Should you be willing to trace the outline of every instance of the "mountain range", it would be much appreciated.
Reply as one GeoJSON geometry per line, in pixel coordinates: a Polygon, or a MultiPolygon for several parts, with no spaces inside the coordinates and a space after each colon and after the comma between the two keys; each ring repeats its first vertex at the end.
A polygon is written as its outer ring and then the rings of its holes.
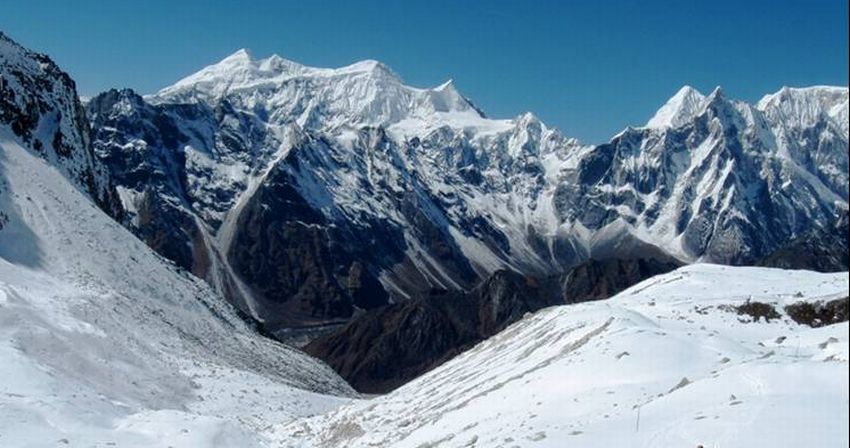
{"type": "Polygon", "coordinates": [[[684,87],[643,127],[628,128],[603,145],[586,145],[550,129],[529,113],[509,120],[491,120],[449,82],[432,89],[413,89],[378,61],[366,61],[338,69],[309,68],[276,56],[258,60],[243,50],[151,96],[116,89],[80,102],[73,80],[45,55],[31,52],[0,33],[0,377],[0,444],[15,446],[509,446],[528,443],[537,446],[686,445],[713,442],[726,446],[847,445],[847,308],[848,90],[839,87],[785,88],[753,105],[726,98],[718,88],[708,96],[684,87]],[[386,394],[368,400],[353,389],[386,394]],[[706,262],[791,268],[723,266],[706,262]]]}
{"type": "Polygon", "coordinates": [[[808,232],[831,230],[848,212],[848,89],[834,87],[784,88],[753,105],[730,99],[718,88],[706,96],[690,87],[681,88],[644,127],[629,127],[605,144],[586,145],[560,134],[529,113],[507,120],[490,119],[449,82],[429,90],[409,87],[385,65],[369,60],[336,69],[310,68],[275,56],[257,60],[244,49],[145,98],[129,90],[109,90],[86,103],[93,151],[110,173],[125,212],[120,221],[156,251],[205,280],[271,332],[343,322],[362,311],[420,296],[432,289],[468,291],[500,269],[536,276],[559,275],[590,259],[668,256],[686,263],[698,261],[753,265],[808,232]]]}
{"type": "Polygon", "coordinates": [[[302,346],[329,364],[362,392],[382,392],[417,376],[520,318],[522,313],[498,313],[483,330],[472,316],[487,314],[488,302],[507,309],[534,311],[544,306],[594,299],[566,280],[576,271],[596,273],[585,281],[588,286],[619,284],[598,298],[605,298],[641,280],[691,262],[770,265],[834,271],[847,269],[847,232],[838,228],[847,215],[848,185],[847,88],[784,88],[753,105],[727,98],[719,87],[707,96],[690,87],[681,88],[642,128],[628,128],[603,145],[586,145],[552,130],[530,113],[508,120],[491,120],[449,81],[430,90],[408,87],[391,69],[374,60],[335,69],[312,68],[275,56],[259,60],[244,49],[145,98],[129,90],[113,90],[90,99],[86,105],[93,151],[110,173],[122,202],[121,222],[156,251],[209,283],[273,337],[302,346]],[[515,272],[548,286],[534,299],[521,282],[508,282],[493,299],[481,300],[474,291],[499,280],[499,272],[515,272]],[[582,271],[597,262],[619,264],[620,268],[582,271]],[[405,326],[414,309],[430,317],[405,326]],[[418,349],[410,348],[409,340],[423,341],[418,349]]]}

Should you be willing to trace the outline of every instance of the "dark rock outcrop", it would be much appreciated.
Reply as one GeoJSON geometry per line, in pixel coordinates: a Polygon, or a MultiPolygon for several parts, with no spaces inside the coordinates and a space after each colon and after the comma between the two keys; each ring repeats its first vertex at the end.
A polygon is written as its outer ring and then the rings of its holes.
{"type": "Polygon", "coordinates": [[[548,306],[603,299],[647,278],[675,269],[680,264],[670,259],[650,259],[624,259],[592,260],[576,267],[564,275],[540,279],[506,270],[498,271],[468,292],[435,290],[412,299],[365,313],[334,332],[317,338],[304,348],[310,354],[324,360],[360,392],[383,393],[393,389],[439,365],[477,343],[499,332],[525,315],[548,306]]]}
{"type": "Polygon", "coordinates": [[[762,266],[789,269],[804,269],[822,272],[837,272],[850,270],[850,241],[848,237],[850,230],[848,215],[845,213],[836,219],[832,226],[814,229],[796,238],[759,261],[758,265],[762,266]]]}
{"type": "MultiPolygon", "coordinates": [[[[251,290],[266,319],[268,329],[273,332],[283,328],[325,324],[350,318],[357,309],[371,309],[388,303],[388,295],[372,270],[359,260],[375,259],[358,251],[361,236],[379,234],[385,237],[384,242],[402,241],[393,237],[393,228],[352,230],[342,226],[335,226],[313,208],[292,185],[288,171],[281,167],[271,172],[263,184],[245,205],[236,223],[236,229],[227,255],[234,270],[251,290]]],[[[387,246],[374,247],[375,253],[389,256],[398,249],[387,246]]]]}
{"type": "Polygon", "coordinates": [[[556,297],[546,298],[536,280],[510,271],[498,271],[470,292],[434,290],[418,298],[387,306],[360,316],[333,334],[318,338],[305,347],[306,352],[327,362],[359,391],[369,393],[387,392],[420,375],[518,320],[526,313],[557,303],[556,297]]]}
{"type": "Polygon", "coordinates": [[[26,148],[37,154],[59,170],[81,191],[88,195],[97,205],[111,216],[120,219],[123,211],[116,189],[111,181],[109,172],[95,155],[89,140],[89,123],[76,91],[75,83],[68,74],[63,72],[48,56],[23,48],[0,31],[0,126],[7,126],[26,148]]]}
{"type": "Polygon", "coordinates": [[[87,112],[92,125],[92,141],[98,158],[108,167],[115,182],[127,191],[123,224],[158,253],[201,278],[206,276],[212,255],[204,243],[201,222],[193,211],[193,200],[187,193],[187,172],[177,168],[187,163],[181,146],[191,141],[190,135],[182,131],[179,122],[211,116],[211,112],[200,106],[160,107],[150,105],[130,89],[116,90],[112,89],[91,99],[87,104],[87,112]]]}
{"type": "Polygon", "coordinates": [[[786,312],[796,323],[813,327],[819,327],[848,321],[848,315],[850,315],[850,298],[846,297],[825,302],[800,302],[789,305],[784,308],[786,312]]]}
{"type": "Polygon", "coordinates": [[[659,258],[649,258],[627,259],[613,258],[601,260],[591,260],[573,268],[560,280],[562,294],[564,303],[575,303],[609,298],[621,291],[652,276],[672,271],[681,266],[681,262],[669,257],[663,256],[659,258]]]}

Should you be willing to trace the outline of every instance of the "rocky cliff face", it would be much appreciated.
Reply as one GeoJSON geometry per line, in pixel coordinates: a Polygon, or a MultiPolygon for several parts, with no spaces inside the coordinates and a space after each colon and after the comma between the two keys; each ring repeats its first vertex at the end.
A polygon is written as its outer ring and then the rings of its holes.
{"type": "Polygon", "coordinates": [[[116,191],[110,180],[109,172],[93,153],[89,138],[89,125],[83,108],[76,93],[74,81],[47,56],[27,50],[0,32],[0,126],[4,127],[27,148],[61,171],[79,189],[88,195],[103,209],[112,216],[121,217],[122,209],[116,191]]]}
{"type": "Polygon", "coordinates": [[[831,225],[807,232],[771,253],[759,261],[758,265],[788,269],[804,269],[822,272],[840,272],[850,270],[850,255],[847,250],[850,245],[850,226],[848,226],[848,216],[845,212],[831,225]]]}

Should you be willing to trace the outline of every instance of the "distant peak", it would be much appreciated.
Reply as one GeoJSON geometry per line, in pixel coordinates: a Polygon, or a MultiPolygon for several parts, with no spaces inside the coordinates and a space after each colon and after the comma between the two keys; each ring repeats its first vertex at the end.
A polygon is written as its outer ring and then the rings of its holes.
{"type": "Polygon", "coordinates": [[[385,64],[373,59],[362,60],[339,68],[321,68],[304,66],[275,54],[260,60],[253,58],[248,50],[240,49],[218,63],[208,66],[149,97],[152,103],[168,101],[216,101],[227,95],[237,95],[260,88],[273,97],[279,97],[281,102],[274,107],[290,107],[301,117],[315,121],[326,115],[328,120],[336,122],[346,118],[373,123],[389,123],[412,117],[420,118],[436,113],[473,111],[482,118],[482,113],[456,89],[452,79],[434,88],[418,88],[405,85],[400,77],[385,64]],[[306,110],[294,110],[299,100],[306,104],[306,110]],[[310,83],[289,82],[296,78],[311,79],[310,83]]]}
{"type": "Polygon", "coordinates": [[[262,60],[261,62],[269,64],[279,64],[283,63],[292,62],[287,60],[276,54],[273,54],[267,58],[262,60]]]}
{"type": "Polygon", "coordinates": [[[675,93],[656,113],[647,123],[645,127],[654,128],[662,128],[677,127],[689,121],[701,111],[706,102],[706,97],[696,89],[686,84],[675,93]]]}
{"type": "Polygon", "coordinates": [[[776,119],[781,119],[787,123],[793,123],[798,126],[804,127],[813,125],[824,116],[835,122],[837,126],[847,132],[847,112],[850,101],[850,95],[847,87],[835,86],[792,87],[784,86],[779,90],[772,94],[765,95],[756,105],[757,109],[776,119]]]}
{"type": "Polygon", "coordinates": [[[518,118],[518,122],[527,124],[528,123],[536,122],[540,121],[536,115],[529,111],[527,111],[519,116],[518,118]]]}
{"type": "Polygon", "coordinates": [[[433,90],[441,91],[452,90],[456,90],[454,83],[452,79],[450,79],[438,86],[433,90]]]}
{"type": "Polygon", "coordinates": [[[303,65],[284,58],[276,54],[274,54],[269,57],[255,62],[261,71],[281,73],[286,72],[299,72],[305,69],[303,65]]]}
{"type": "Polygon", "coordinates": [[[339,73],[365,73],[391,77],[391,78],[400,79],[398,75],[395,72],[382,62],[372,59],[368,59],[353,63],[353,64],[334,70],[339,73]]]}
{"type": "Polygon", "coordinates": [[[695,96],[704,97],[704,95],[697,89],[689,85],[685,85],[680,88],[677,92],[672,98],[683,98],[691,96],[695,96]]]}
{"type": "Polygon", "coordinates": [[[766,95],[758,102],[758,107],[762,109],[771,103],[775,103],[780,101],[801,100],[809,99],[813,101],[832,103],[840,102],[847,99],[848,95],[848,87],[816,85],[818,86],[798,87],[783,86],[777,92],[766,95]]]}
{"type": "Polygon", "coordinates": [[[721,99],[725,96],[723,90],[721,86],[716,86],[709,95],[709,99],[711,100],[716,99],[721,99]]]}
{"type": "Polygon", "coordinates": [[[220,63],[245,63],[250,62],[254,59],[249,49],[241,48],[227,57],[220,61],[220,63]]]}

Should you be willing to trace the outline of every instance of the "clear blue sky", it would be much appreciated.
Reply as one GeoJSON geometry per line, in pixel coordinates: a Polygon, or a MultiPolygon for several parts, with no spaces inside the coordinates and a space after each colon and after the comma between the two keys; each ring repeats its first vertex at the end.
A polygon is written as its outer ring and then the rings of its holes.
{"type": "Polygon", "coordinates": [[[76,79],[81,94],[88,96],[111,87],[131,87],[143,93],[153,92],[245,46],[258,58],[273,54],[314,66],[341,66],[362,59],[379,59],[392,67],[409,85],[434,86],[452,77],[459,89],[493,117],[511,117],[529,110],[568,135],[590,142],[604,141],[629,124],[643,124],[681,85],[690,84],[705,92],[721,84],[729,96],[752,101],[784,85],[799,86],[818,84],[848,85],[848,9],[847,0],[773,1],[718,0],[704,1],[439,1],[372,0],[368,1],[202,1],[0,0],[0,29],[24,45],[48,54],[76,79]]]}

